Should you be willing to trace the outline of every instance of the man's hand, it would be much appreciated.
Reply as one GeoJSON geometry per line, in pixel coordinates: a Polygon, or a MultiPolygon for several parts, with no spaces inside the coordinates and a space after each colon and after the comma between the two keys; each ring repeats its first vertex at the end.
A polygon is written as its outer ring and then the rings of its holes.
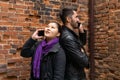
{"type": "Polygon", "coordinates": [[[80,33],[84,33],[84,28],[82,24],[82,22],[79,27],[79,31],[80,33]]]}

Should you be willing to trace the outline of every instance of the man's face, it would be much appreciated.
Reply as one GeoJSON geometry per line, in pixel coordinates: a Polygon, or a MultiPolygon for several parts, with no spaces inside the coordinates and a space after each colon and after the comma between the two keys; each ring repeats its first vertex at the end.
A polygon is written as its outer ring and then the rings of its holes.
{"type": "Polygon", "coordinates": [[[74,29],[78,28],[78,24],[79,20],[78,15],[76,11],[73,11],[74,15],[73,13],[71,20],[71,25],[74,29]]]}

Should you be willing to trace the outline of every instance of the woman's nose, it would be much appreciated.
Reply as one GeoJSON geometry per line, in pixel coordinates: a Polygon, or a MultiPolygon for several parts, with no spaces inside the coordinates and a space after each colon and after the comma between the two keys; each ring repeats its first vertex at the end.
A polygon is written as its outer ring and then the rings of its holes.
{"type": "Polygon", "coordinates": [[[50,27],[47,27],[47,30],[50,30],[50,27]]]}

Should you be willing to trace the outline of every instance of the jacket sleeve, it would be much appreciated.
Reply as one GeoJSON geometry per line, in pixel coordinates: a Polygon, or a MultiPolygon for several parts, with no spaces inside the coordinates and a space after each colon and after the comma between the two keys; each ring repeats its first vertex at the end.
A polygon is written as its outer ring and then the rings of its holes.
{"type": "Polygon", "coordinates": [[[85,53],[81,52],[80,48],[81,49],[77,44],[78,44],[75,40],[68,36],[67,38],[67,35],[64,39],[63,38],[61,42],[60,40],[62,46],[66,53],[66,54],[70,56],[70,60],[71,58],[72,60],[73,61],[81,67],[88,67],[89,66],[88,57],[85,53]]]}
{"type": "Polygon", "coordinates": [[[32,57],[33,53],[34,53],[33,50],[33,45],[34,45],[36,41],[31,38],[29,38],[25,43],[22,48],[20,56],[21,55],[23,57],[32,57]]]}
{"type": "Polygon", "coordinates": [[[65,69],[66,63],[66,57],[64,52],[63,49],[60,48],[59,52],[56,54],[54,61],[54,70],[53,74],[54,72],[53,76],[53,80],[64,80],[65,69]]]}
{"type": "Polygon", "coordinates": [[[83,45],[87,44],[86,43],[87,31],[85,30],[84,29],[84,33],[79,33],[80,38],[79,36],[79,38],[83,45]]]}

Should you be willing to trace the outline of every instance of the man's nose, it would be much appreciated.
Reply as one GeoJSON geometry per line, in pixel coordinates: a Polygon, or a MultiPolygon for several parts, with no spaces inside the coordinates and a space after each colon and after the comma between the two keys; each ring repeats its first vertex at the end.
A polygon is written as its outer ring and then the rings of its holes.
{"type": "Polygon", "coordinates": [[[80,22],[79,18],[77,18],[77,22],[80,22]]]}

